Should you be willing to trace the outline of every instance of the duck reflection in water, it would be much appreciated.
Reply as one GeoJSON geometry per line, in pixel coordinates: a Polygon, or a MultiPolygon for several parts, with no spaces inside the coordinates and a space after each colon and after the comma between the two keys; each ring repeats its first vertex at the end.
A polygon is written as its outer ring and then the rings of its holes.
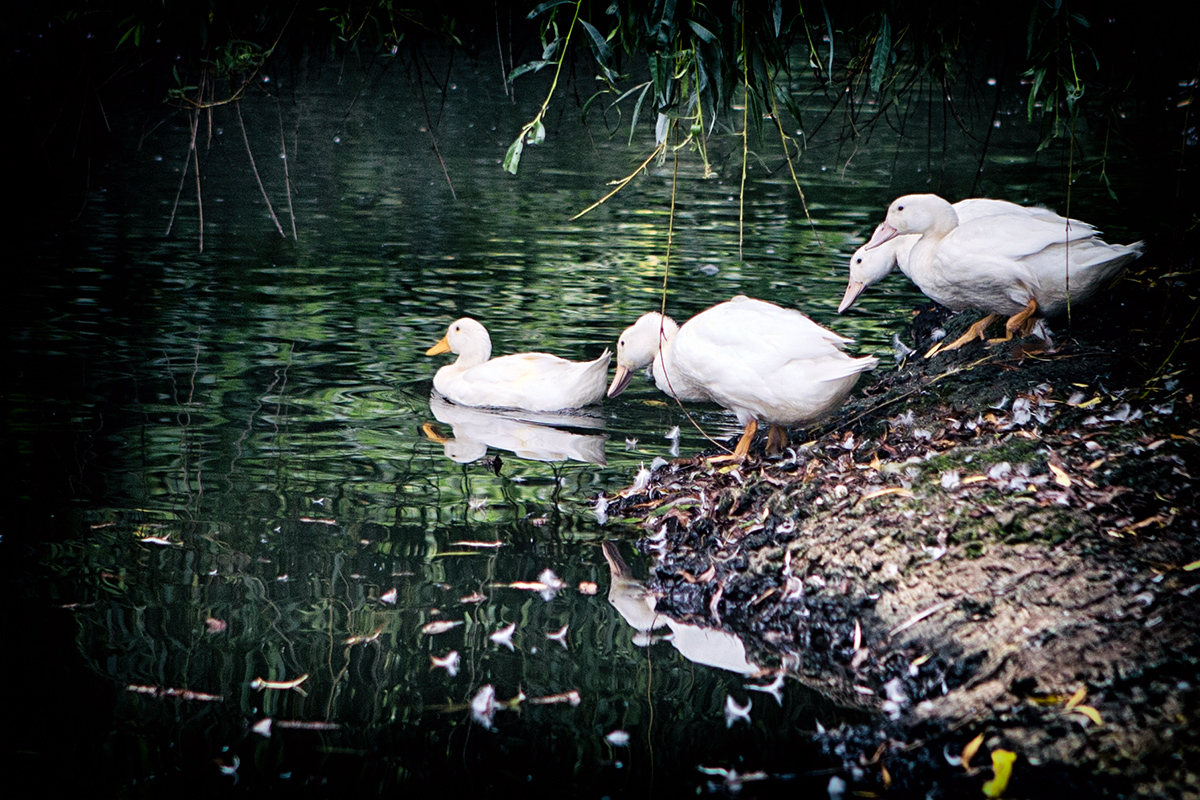
{"type": "MultiPolygon", "coordinates": [[[[602,550],[609,567],[611,579],[608,600],[626,622],[641,634],[648,634],[664,626],[671,631],[665,638],[689,661],[749,676],[761,676],[769,672],[748,660],[744,643],[732,634],[718,629],[680,622],[655,612],[656,598],[643,583],[633,578],[631,570],[621,557],[615,542],[603,542],[602,550]]],[[[641,641],[649,641],[649,636],[644,636],[641,641]]]]}
{"type": "Polygon", "coordinates": [[[443,445],[446,457],[458,463],[469,463],[485,457],[489,447],[509,452],[521,458],[547,462],[570,460],[601,465],[606,465],[604,446],[608,435],[578,433],[568,429],[603,429],[603,418],[583,412],[570,413],[499,411],[456,405],[435,392],[430,397],[430,409],[438,421],[451,427],[453,435],[448,437],[441,433],[434,423],[426,423],[421,427],[426,437],[443,445]]]}

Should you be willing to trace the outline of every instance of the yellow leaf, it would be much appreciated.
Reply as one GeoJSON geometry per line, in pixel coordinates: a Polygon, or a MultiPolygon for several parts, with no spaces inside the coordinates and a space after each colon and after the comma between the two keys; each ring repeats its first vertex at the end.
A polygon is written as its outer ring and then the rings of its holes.
{"type": "Polygon", "coordinates": [[[969,770],[969,762],[977,752],[983,741],[984,735],[981,733],[967,744],[964,748],[961,755],[962,766],[965,770],[969,770]]]}
{"type": "Polygon", "coordinates": [[[1184,571],[1194,571],[1200,568],[1200,560],[1198,560],[1188,564],[1183,567],[1184,571]]]}
{"type": "Polygon", "coordinates": [[[1071,713],[1079,713],[1089,718],[1092,722],[1098,726],[1103,725],[1101,717],[1098,711],[1093,707],[1085,705],[1078,705],[1070,709],[1071,713]]]}
{"type": "Polygon", "coordinates": [[[913,495],[911,491],[900,487],[891,487],[873,491],[864,495],[859,498],[859,503],[880,497],[894,494],[906,498],[911,498],[913,495]]]}
{"type": "Polygon", "coordinates": [[[1065,706],[1065,710],[1071,710],[1085,699],[1087,694],[1087,691],[1086,687],[1082,687],[1076,691],[1068,701],[1065,706]]]}
{"type": "Polygon", "coordinates": [[[1049,463],[1049,468],[1054,476],[1055,483],[1063,487],[1070,487],[1072,482],[1068,474],[1060,467],[1052,463],[1049,463]]]}
{"type": "Polygon", "coordinates": [[[884,787],[886,789],[890,788],[892,781],[890,774],[885,765],[881,765],[881,776],[884,787]]]}
{"type": "Polygon", "coordinates": [[[999,798],[1004,794],[1012,773],[1012,768],[1016,758],[1016,753],[1000,749],[992,752],[994,778],[984,784],[982,788],[984,795],[990,798],[999,798]]]}

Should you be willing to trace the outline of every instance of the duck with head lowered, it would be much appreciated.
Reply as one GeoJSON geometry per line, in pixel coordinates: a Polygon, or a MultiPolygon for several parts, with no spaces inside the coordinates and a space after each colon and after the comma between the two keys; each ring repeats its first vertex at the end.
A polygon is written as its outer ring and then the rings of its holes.
{"type": "Polygon", "coordinates": [[[433,380],[435,390],[454,403],[467,406],[509,408],[533,411],[552,411],[580,408],[600,401],[604,395],[611,352],[606,348],[599,358],[589,362],[575,362],[545,353],[524,353],[491,358],[491,339],[485,327],[476,320],[464,317],[452,323],[443,338],[425,353],[430,356],[450,352],[458,355],[456,362],[439,368],[433,380]]]}
{"type": "Polygon", "coordinates": [[[868,252],[906,234],[918,235],[908,254],[908,275],[928,297],[953,310],[978,309],[989,313],[946,349],[955,349],[974,339],[986,337],[986,329],[998,314],[1008,316],[1005,340],[1035,331],[1049,343],[1042,319],[1066,312],[1070,306],[1086,302],[1112,281],[1144,250],[1143,242],[1113,246],[1101,240],[1092,226],[1063,218],[1062,222],[1040,215],[1017,213],[990,214],[963,221],[950,203],[935,194],[916,194],[900,197],[890,204],[886,219],[864,247],[868,252]]]}
{"type": "MultiPolygon", "coordinates": [[[[857,249],[850,259],[848,286],[838,308],[838,314],[844,313],[867,288],[886,277],[896,267],[911,280],[916,281],[911,272],[909,262],[912,247],[920,237],[916,234],[903,234],[894,237],[881,244],[869,248],[865,245],[857,249]]],[[[1069,224],[1080,230],[1086,229],[1094,233],[1094,229],[1086,223],[1076,220],[1069,220],[1046,208],[1020,205],[1012,202],[985,198],[968,198],[952,204],[960,225],[983,217],[1001,214],[1010,214],[1035,218],[1065,226],[1069,224]]]]}
{"type": "Polygon", "coordinates": [[[607,395],[614,398],[625,389],[634,372],[650,364],[657,387],[680,400],[710,401],[734,412],[745,430],[729,459],[745,460],[759,421],[768,424],[767,452],[778,453],[787,445],[787,428],[809,425],[831,414],[845,401],[861,373],[878,365],[875,356],[855,358],[844,352],[845,345],[852,341],[818,325],[800,312],[742,295],[699,313],[681,326],[656,312],[646,314],[622,333],[617,346],[617,370],[607,395]]]}

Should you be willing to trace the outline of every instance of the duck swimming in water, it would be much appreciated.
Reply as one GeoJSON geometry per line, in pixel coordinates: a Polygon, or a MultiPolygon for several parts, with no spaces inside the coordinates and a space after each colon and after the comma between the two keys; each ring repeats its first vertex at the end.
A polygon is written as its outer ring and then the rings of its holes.
{"type": "Polygon", "coordinates": [[[575,362],[545,353],[524,353],[491,358],[491,339],[485,327],[474,319],[464,317],[451,324],[445,336],[425,353],[430,356],[448,352],[459,354],[456,362],[439,368],[433,380],[434,389],[452,402],[467,406],[512,408],[533,411],[552,411],[577,408],[599,402],[604,395],[611,352],[607,349],[593,362],[575,362]]]}

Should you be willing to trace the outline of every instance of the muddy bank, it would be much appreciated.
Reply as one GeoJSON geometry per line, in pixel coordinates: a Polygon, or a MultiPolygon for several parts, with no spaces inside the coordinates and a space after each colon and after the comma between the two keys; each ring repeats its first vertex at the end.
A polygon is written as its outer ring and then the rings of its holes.
{"type": "Polygon", "coordinates": [[[1200,735],[1193,721],[1200,712],[1200,522],[1195,497],[1199,427],[1187,355],[1193,344],[1164,304],[1171,286],[1145,278],[1127,280],[1121,293],[1060,334],[1052,353],[1031,343],[972,344],[957,352],[922,358],[943,330],[953,337],[974,318],[927,309],[900,339],[915,351],[900,365],[879,369],[833,422],[778,458],[764,459],[762,437],[741,467],[713,466],[699,456],[656,467],[644,489],[628,490],[608,511],[639,521],[638,547],[654,557],[650,585],[662,613],[730,630],[742,636],[758,657],[849,707],[872,711],[874,723],[815,734],[850,790],[897,796],[977,796],[993,776],[991,753],[1005,749],[1017,755],[1006,797],[1099,796],[1200,797],[1200,735]],[[978,754],[961,765],[964,746],[980,735],[978,754]]]}

